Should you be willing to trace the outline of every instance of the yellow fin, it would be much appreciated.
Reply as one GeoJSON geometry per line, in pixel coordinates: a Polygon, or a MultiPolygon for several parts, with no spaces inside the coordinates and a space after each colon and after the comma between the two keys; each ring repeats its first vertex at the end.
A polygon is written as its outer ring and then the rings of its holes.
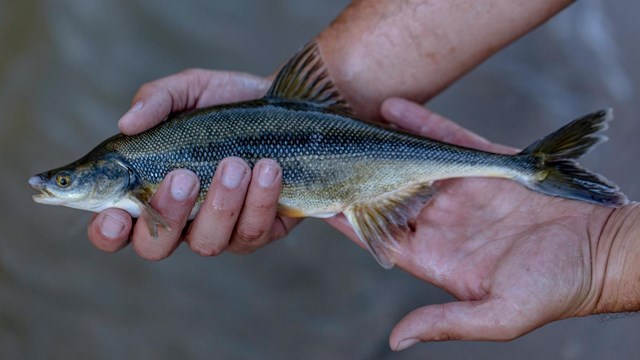
{"type": "Polygon", "coordinates": [[[283,216],[295,218],[300,218],[309,216],[301,210],[296,208],[278,203],[277,208],[278,214],[283,216]]]}
{"type": "Polygon", "coordinates": [[[331,80],[325,65],[322,59],[316,42],[312,41],[306,45],[285,64],[276,77],[271,87],[265,96],[266,99],[272,99],[296,101],[319,106],[329,111],[345,115],[350,115],[353,111],[339,93],[333,82],[331,80]]]}
{"type": "Polygon", "coordinates": [[[337,210],[333,211],[326,209],[321,210],[316,212],[306,212],[297,208],[279,203],[278,202],[277,210],[279,215],[294,218],[312,217],[319,218],[328,218],[340,213],[341,211],[337,210]]]}
{"type": "Polygon", "coordinates": [[[401,233],[408,230],[408,221],[415,216],[426,202],[433,196],[434,192],[431,184],[416,184],[390,192],[370,201],[354,203],[343,212],[354,229],[360,240],[383,268],[390,269],[395,265],[394,254],[400,252],[396,237],[401,233]]]}

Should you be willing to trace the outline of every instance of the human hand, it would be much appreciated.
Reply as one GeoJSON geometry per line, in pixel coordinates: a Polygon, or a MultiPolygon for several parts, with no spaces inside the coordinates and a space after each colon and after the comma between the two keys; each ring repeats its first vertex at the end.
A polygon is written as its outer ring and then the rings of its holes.
{"type": "MultiPolygon", "coordinates": [[[[420,341],[473,340],[488,340],[501,341],[513,339],[555,320],[597,312],[602,291],[608,252],[599,248],[599,236],[613,209],[539,194],[528,190],[512,181],[501,179],[464,178],[437,182],[437,193],[416,218],[412,231],[399,241],[401,253],[395,258],[397,266],[420,278],[445,290],[459,300],[454,302],[426,306],[413,311],[397,324],[390,336],[390,346],[395,350],[403,350],[420,341]]],[[[425,109],[420,105],[401,99],[389,99],[382,105],[381,112],[388,121],[409,132],[460,145],[499,153],[515,153],[516,149],[492,143],[425,109]]],[[[327,220],[356,242],[357,238],[343,216],[327,220]]]]}
{"type": "MultiPolygon", "coordinates": [[[[197,215],[187,231],[183,231],[199,190],[199,181],[195,174],[187,170],[175,170],[168,174],[151,200],[152,205],[165,219],[170,227],[170,231],[160,230],[157,238],[151,237],[144,217],[134,222],[126,211],[115,209],[108,209],[93,217],[88,228],[89,238],[96,247],[107,252],[115,252],[126,246],[129,240],[137,253],[145,259],[160,260],[170,255],[182,239],[186,240],[193,251],[206,256],[216,255],[226,250],[238,253],[249,253],[273,240],[284,236],[299,220],[276,216],[276,206],[280,190],[282,175],[280,167],[276,162],[267,159],[259,161],[252,172],[247,163],[238,158],[227,158],[220,163],[209,188],[208,194],[197,215]]],[[[163,121],[170,113],[219,104],[253,99],[263,96],[270,84],[270,80],[244,73],[213,71],[192,69],[142,85],[134,98],[132,108],[120,119],[118,126],[124,134],[131,135],[144,131],[163,121]]]]}

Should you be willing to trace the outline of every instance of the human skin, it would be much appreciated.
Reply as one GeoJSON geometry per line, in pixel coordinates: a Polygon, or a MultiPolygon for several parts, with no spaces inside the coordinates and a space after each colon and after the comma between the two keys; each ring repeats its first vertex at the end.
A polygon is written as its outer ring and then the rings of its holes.
{"type": "MultiPolygon", "coordinates": [[[[403,250],[396,264],[413,275],[451,292],[460,301],[419,308],[400,321],[390,336],[390,347],[402,350],[420,341],[467,340],[510,340],[547,323],[564,318],[608,312],[640,310],[638,223],[640,211],[635,203],[617,210],[536,194],[504,179],[462,179],[439,182],[437,196],[423,209],[415,223],[415,229],[400,241],[403,250]]],[[[492,1],[391,1],[356,1],[318,38],[323,56],[341,93],[351,102],[360,118],[385,119],[408,131],[449,142],[497,152],[512,153],[515,149],[493,144],[412,103],[387,97],[402,96],[422,103],[496,51],[568,5],[570,1],[524,2],[492,1]],[[409,19],[430,7],[420,24],[396,19],[409,19]],[[376,48],[376,38],[383,44],[376,48]]],[[[241,177],[237,187],[226,187],[222,174],[216,174],[207,200],[186,237],[180,230],[193,203],[194,189],[177,189],[182,201],[172,199],[170,181],[178,178],[195,180],[191,173],[182,170],[170,175],[153,199],[152,206],[175,223],[176,233],[162,234],[160,240],[149,239],[143,219],[138,221],[131,238],[135,249],[144,258],[159,259],[169,255],[183,237],[195,251],[204,255],[216,255],[223,251],[249,252],[285,234],[297,220],[276,217],[275,211],[280,175],[277,164],[266,162],[275,169],[274,182],[261,189],[258,175],[237,159],[227,159],[239,166],[241,177]]],[[[161,121],[171,111],[258,97],[265,92],[270,81],[246,74],[193,70],[144,86],[134,99],[134,108],[118,123],[123,133],[137,133],[161,121]]],[[[100,248],[113,252],[126,245],[133,224],[123,211],[108,210],[97,216],[88,228],[91,240],[100,248]],[[103,222],[106,216],[119,217],[118,233],[112,237],[105,236],[103,222]]],[[[354,240],[352,230],[340,215],[327,221],[354,240]]]]}
{"type": "MultiPolygon", "coordinates": [[[[350,102],[358,117],[369,120],[380,120],[379,110],[383,99],[398,96],[422,102],[432,97],[492,54],[543,22],[571,3],[566,0],[527,1],[490,0],[355,0],[317,38],[322,55],[331,76],[343,96],[350,102]]],[[[281,181],[281,168],[271,160],[262,160],[253,171],[241,159],[225,159],[220,165],[199,214],[188,229],[184,229],[199,186],[197,177],[189,171],[177,170],[168,175],[151,201],[152,206],[167,219],[171,231],[161,229],[157,240],[149,236],[144,218],[134,222],[125,211],[108,209],[94,217],[88,227],[89,239],[100,249],[111,252],[121,249],[130,241],[138,254],[145,259],[158,260],[169,256],[182,240],[186,240],[194,252],[207,256],[217,255],[226,250],[241,253],[249,253],[277,238],[284,236],[299,220],[277,216],[275,209],[281,181]]],[[[270,80],[246,74],[195,69],[146,84],[135,95],[132,108],[119,121],[120,130],[126,134],[136,134],[162,121],[169,113],[216,104],[262,97],[268,87],[270,80]]]]}
{"type": "MultiPolygon", "coordinates": [[[[640,311],[640,221],[640,207],[635,203],[615,209],[540,194],[526,189],[513,181],[501,179],[464,178],[437,182],[437,194],[421,211],[415,220],[413,228],[400,239],[396,265],[417,277],[447,291],[459,300],[454,302],[430,305],[414,310],[398,323],[390,335],[390,347],[395,350],[402,350],[420,341],[473,340],[511,340],[550,322],[566,318],[610,312],[640,311]]],[[[455,144],[493,152],[512,154],[518,150],[490,142],[425,109],[421,105],[401,99],[389,99],[383,103],[381,111],[385,119],[405,131],[455,144]]],[[[328,220],[331,224],[357,242],[357,237],[344,217],[340,216],[328,220]]]]}
{"type": "Polygon", "coordinates": [[[572,3],[566,0],[537,1],[481,0],[407,0],[399,1],[377,0],[358,0],[352,2],[317,38],[326,64],[333,79],[341,93],[356,110],[359,117],[367,119],[380,119],[380,104],[389,97],[400,97],[423,103],[434,96],[490,56],[547,20],[572,3]]]}

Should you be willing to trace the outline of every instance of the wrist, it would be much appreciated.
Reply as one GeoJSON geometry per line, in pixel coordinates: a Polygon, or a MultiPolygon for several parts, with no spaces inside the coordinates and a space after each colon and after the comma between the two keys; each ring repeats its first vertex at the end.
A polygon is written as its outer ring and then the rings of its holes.
{"type": "Polygon", "coordinates": [[[633,203],[623,207],[613,210],[605,221],[598,239],[594,247],[594,258],[592,276],[593,288],[599,289],[590,314],[638,311],[640,306],[640,204],[633,203]]]}

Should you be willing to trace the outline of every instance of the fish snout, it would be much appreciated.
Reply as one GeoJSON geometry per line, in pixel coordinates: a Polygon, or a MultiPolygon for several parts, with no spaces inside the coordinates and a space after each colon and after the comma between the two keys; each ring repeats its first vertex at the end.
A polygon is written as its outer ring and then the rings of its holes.
{"type": "Polygon", "coordinates": [[[31,177],[28,181],[29,184],[33,189],[41,191],[44,190],[45,182],[41,175],[36,175],[31,177]]]}

